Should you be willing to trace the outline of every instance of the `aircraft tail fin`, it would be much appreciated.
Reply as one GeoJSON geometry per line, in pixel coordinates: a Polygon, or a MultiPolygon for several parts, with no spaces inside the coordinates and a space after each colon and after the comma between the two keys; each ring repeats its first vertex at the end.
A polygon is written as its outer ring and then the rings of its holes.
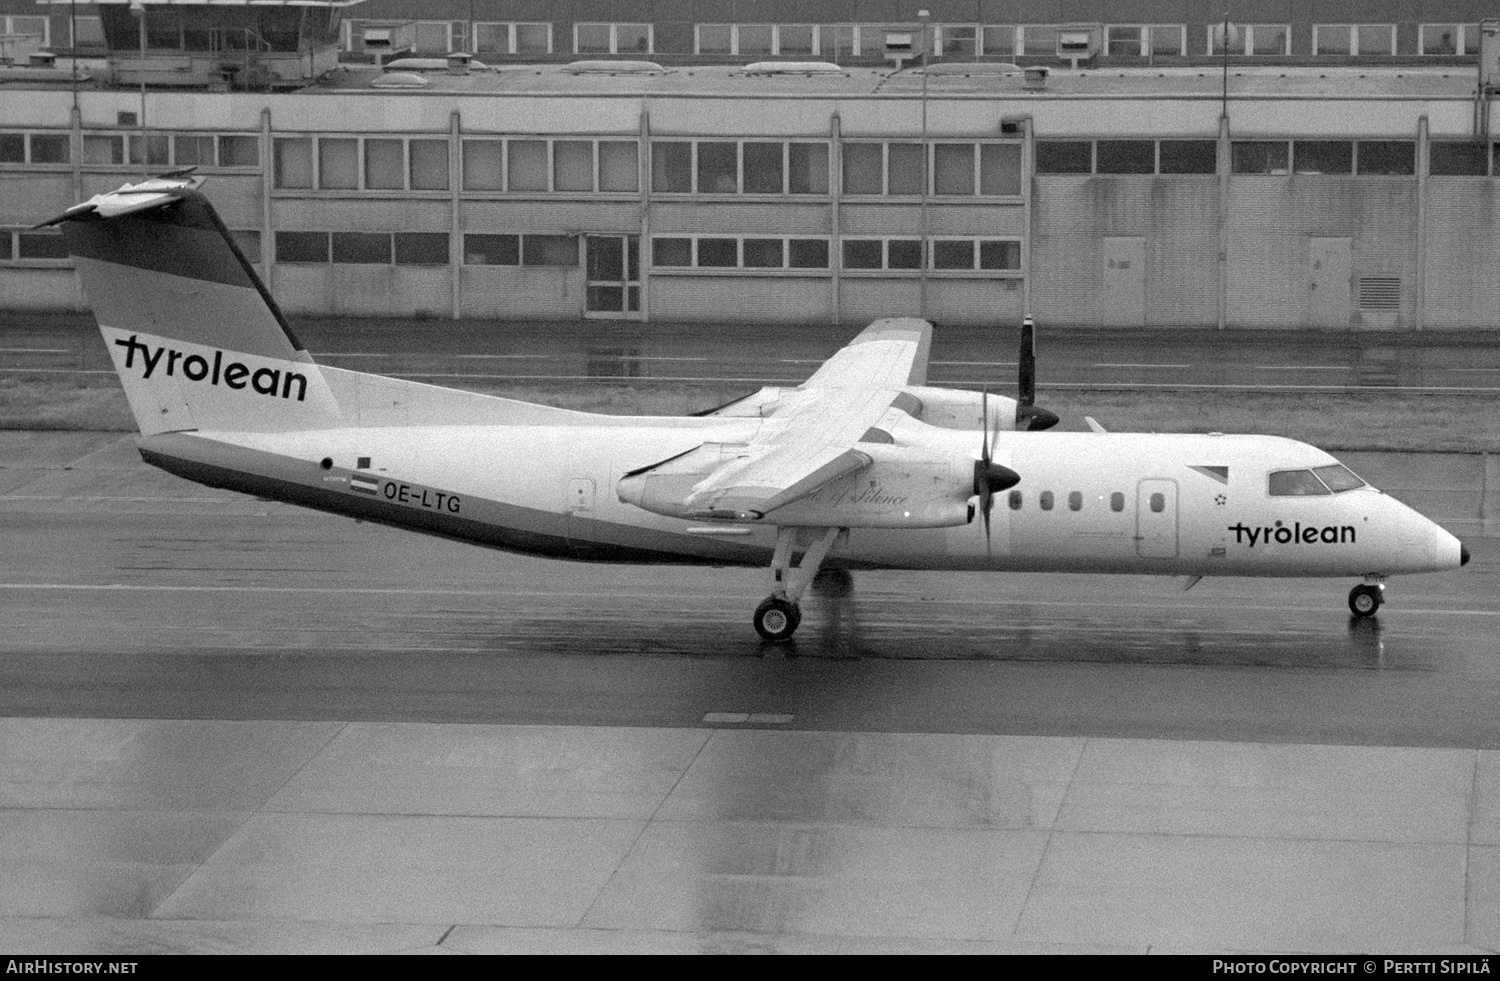
{"type": "Polygon", "coordinates": [[[196,429],[279,431],[339,425],[342,413],[324,378],[207,199],[197,191],[203,179],[173,176],[148,180],[94,197],[44,224],[58,224],[143,434],[196,429]]]}

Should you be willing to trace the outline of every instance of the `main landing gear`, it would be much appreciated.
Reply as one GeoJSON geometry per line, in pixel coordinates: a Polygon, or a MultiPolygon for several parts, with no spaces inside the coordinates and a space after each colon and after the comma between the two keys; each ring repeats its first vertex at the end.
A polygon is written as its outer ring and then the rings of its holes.
{"type": "Polygon", "coordinates": [[[847,528],[824,528],[822,536],[807,548],[799,565],[794,568],[791,563],[800,528],[779,527],[771,567],[773,592],[756,609],[753,619],[755,629],[765,641],[778,642],[789,640],[801,622],[799,600],[812,582],[828,553],[841,537],[847,536],[847,528]]]}
{"type": "Polygon", "coordinates": [[[1366,582],[1353,588],[1350,592],[1348,600],[1349,607],[1355,618],[1363,619],[1373,616],[1383,603],[1384,582],[1378,577],[1368,577],[1366,582]]]}

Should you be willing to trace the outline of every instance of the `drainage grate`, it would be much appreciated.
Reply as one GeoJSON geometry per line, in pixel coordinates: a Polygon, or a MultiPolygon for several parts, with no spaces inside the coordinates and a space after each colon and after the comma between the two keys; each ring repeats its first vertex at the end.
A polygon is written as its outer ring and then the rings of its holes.
{"type": "Polygon", "coordinates": [[[1361,310],[1384,311],[1399,311],[1401,306],[1401,282],[1399,277],[1361,277],[1359,281],[1358,294],[1358,305],[1361,310]]]}

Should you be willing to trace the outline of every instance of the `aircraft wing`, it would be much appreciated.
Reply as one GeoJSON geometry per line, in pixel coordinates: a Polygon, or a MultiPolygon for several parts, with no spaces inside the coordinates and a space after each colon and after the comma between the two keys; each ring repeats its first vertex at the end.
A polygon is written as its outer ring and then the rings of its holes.
{"type": "Polygon", "coordinates": [[[695,487],[685,503],[690,509],[704,513],[762,515],[807,494],[822,485],[871,465],[871,457],[856,447],[902,398],[901,386],[925,383],[932,328],[928,322],[916,319],[877,320],[821,366],[799,389],[783,398],[744,456],[719,466],[695,487]]]}
{"type": "Polygon", "coordinates": [[[912,318],[888,318],[875,321],[820,367],[800,388],[875,388],[892,389],[907,385],[925,385],[932,332],[931,324],[924,320],[912,318]]]}

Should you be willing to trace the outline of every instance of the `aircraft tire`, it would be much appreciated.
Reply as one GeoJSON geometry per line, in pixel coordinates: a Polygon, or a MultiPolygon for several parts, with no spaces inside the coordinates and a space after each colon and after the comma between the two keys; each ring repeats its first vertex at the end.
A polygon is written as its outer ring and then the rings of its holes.
{"type": "Polygon", "coordinates": [[[772,596],[766,599],[756,609],[753,622],[756,630],[765,641],[778,642],[789,640],[792,636],[800,623],[800,611],[797,605],[787,600],[772,596]]]}
{"type": "Polygon", "coordinates": [[[1355,618],[1364,618],[1372,616],[1377,612],[1384,600],[1378,587],[1366,584],[1361,584],[1353,588],[1350,592],[1348,600],[1349,607],[1355,618]]]}

